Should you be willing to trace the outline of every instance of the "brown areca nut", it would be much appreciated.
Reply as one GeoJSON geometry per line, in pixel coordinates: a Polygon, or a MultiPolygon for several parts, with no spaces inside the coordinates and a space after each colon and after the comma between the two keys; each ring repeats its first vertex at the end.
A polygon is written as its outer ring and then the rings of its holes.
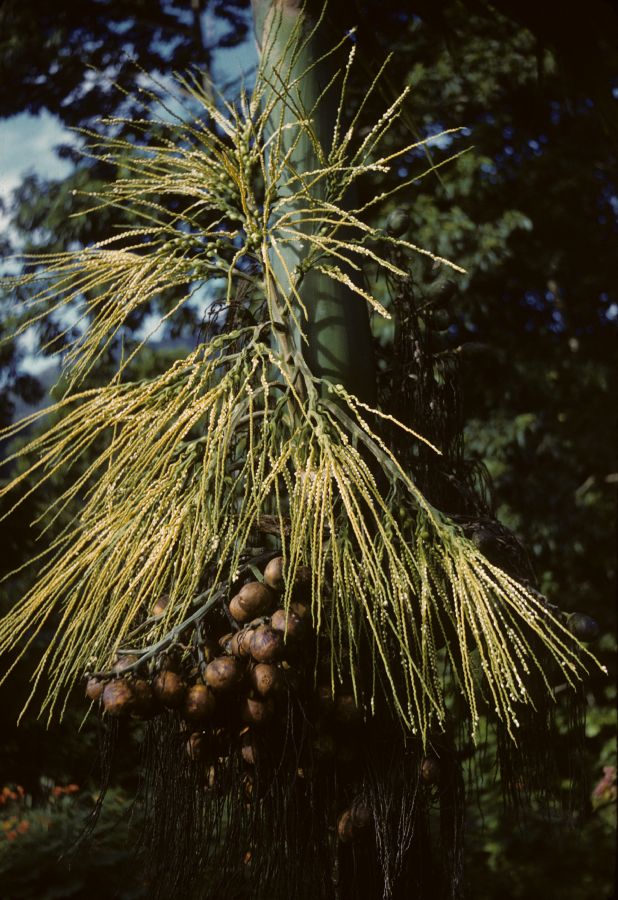
{"type": "Polygon", "coordinates": [[[163,614],[166,610],[169,604],[170,599],[170,595],[164,592],[153,604],[151,610],[151,616],[159,616],[163,614]]]}
{"type": "Polygon", "coordinates": [[[139,661],[139,657],[134,654],[123,654],[116,658],[112,666],[112,672],[115,674],[120,674],[139,661]]]}
{"type": "Polygon", "coordinates": [[[218,639],[218,645],[219,651],[221,650],[228,651],[230,642],[233,639],[235,632],[229,632],[218,639]]]}
{"type": "Polygon", "coordinates": [[[257,662],[275,662],[282,657],[284,646],[283,635],[268,625],[261,625],[255,630],[251,640],[250,651],[252,658],[257,662]]]}
{"type": "Polygon", "coordinates": [[[227,648],[231,654],[237,657],[242,658],[246,657],[250,655],[250,648],[253,632],[251,629],[245,628],[236,632],[228,641],[227,648]]]}
{"type": "Polygon", "coordinates": [[[190,687],[187,692],[185,697],[183,709],[183,714],[186,719],[192,722],[204,722],[211,718],[214,713],[216,705],[214,694],[208,686],[201,684],[197,684],[190,687]]]}
{"type": "Polygon", "coordinates": [[[230,614],[237,623],[245,624],[253,618],[251,614],[244,610],[240,603],[238,595],[236,595],[230,599],[229,606],[228,606],[230,614]]]}
{"type": "Polygon", "coordinates": [[[307,628],[306,619],[301,618],[293,609],[285,610],[281,608],[276,610],[272,615],[270,624],[273,629],[282,633],[285,639],[301,639],[307,632],[307,628]]]}
{"type": "Polygon", "coordinates": [[[109,715],[115,717],[119,717],[127,715],[133,710],[135,699],[131,685],[125,678],[117,678],[107,683],[103,691],[102,698],[104,711],[109,715]]]}
{"type": "Polygon", "coordinates": [[[105,685],[104,682],[99,679],[90,677],[87,681],[85,689],[85,694],[88,699],[92,701],[98,701],[101,697],[103,693],[105,685]]]}
{"type": "Polygon", "coordinates": [[[186,685],[183,679],[175,672],[168,670],[163,670],[155,676],[152,686],[155,697],[167,708],[179,708],[183,704],[186,691],[186,685]]]}
{"type": "Polygon", "coordinates": [[[300,619],[310,625],[311,621],[311,611],[308,604],[298,601],[292,601],[290,604],[290,610],[296,614],[300,619]]]}
{"type": "Polygon", "coordinates": [[[252,686],[260,696],[265,697],[275,693],[282,685],[283,681],[281,672],[275,665],[268,663],[259,663],[251,670],[249,678],[252,686]]]}
{"type": "Polygon", "coordinates": [[[206,736],[203,732],[195,732],[190,734],[185,746],[189,758],[193,761],[198,761],[204,758],[206,754],[207,741],[206,736]]]}
{"type": "Polygon", "coordinates": [[[283,591],[284,586],[283,567],[284,561],[281,555],[270,560],[264,570],[264,582],[275,591],[279,592],[283,591]]]}
{"type": "Polygon", "coordinates": [[[422,760],[421,764],[420,775],[422,780],[425,784],[432,785],[438,782],[440,775],[440,767],[438,761],[431,757],[427,757],[422,760]]]}
{"type": "Polygon", "coordinates": [[[338,817],[337,829],[339,840],[343,843],[349,843],[355,838],[355,830],[352,818],[352,814],[350,810],[346,810],[338,817]]]}
{"type": "Polygon", "coordinates": [[[250,733],[245,733],[241,739],[241,755],[244,762],[250,765],[255,765],[257,758],[257,749],[250,733]]]}
{"type": "Polygon", "coordinates": [[[253,581],[243,585],[237,595],[239,605],[246,615],[251,619],[266,614],[271,610],[275,600],[275,594],[268,586],[257,581],[253,581]]]}
{"type": "Polygon", "coordinates": [[[258,726],[264,725],[272,719],[275,709],[273,701],[269,698],[263,699],[248,698],[245,699],[241,708],[241,717],[242,721],[249,725],[258,726]]]}
{"type": "Polygon", "coordinates": [[[221,656],[211,661],[207,666],[205,672],[205,680],[207,685],[215,692],[233,690],[240,682],[242,678],[244,670],[243,664],[234,656],[221,656]]]}

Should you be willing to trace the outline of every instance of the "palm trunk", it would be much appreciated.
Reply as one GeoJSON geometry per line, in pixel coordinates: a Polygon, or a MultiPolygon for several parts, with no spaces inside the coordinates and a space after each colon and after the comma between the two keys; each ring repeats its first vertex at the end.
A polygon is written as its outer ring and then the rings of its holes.
{"type": "MultiPolygon", "coordinates": [[[[366,402],[373,403],[376,394],[375,369],[368,312],[365,302],[343,285],[316,271],[307,271],[298,291],[308,314],[301,326],[307,340],[303,340],[295,328],[294,340],[315,376],[344,386],[366,402]]],[[[324,25],[312,34],[316,19],[311,16],[311,4],[302,4],[297,0],[252,0],[256,39],[265,77],[274,88],[283,79],[291,81],[306,73],[274,106],[271,121],[271,130],[295,122],[298,108],[310,112],[334,72],[330,58],[313,65],[330,46],[323,39],[324,25]],[[291,61],[295,48],[300,48],[291,61]]],[[[307,246],[284,244],[281,248],[281,258],[272,256],[270,261],[281,290],[289,294],[289,273],[293,274],[307,253],[307,246]]],[[[328,152],[335,128],[336,108],[331,91],[319,104],[312,115],[314,130],[324,151],[328,152]]],[[[303,133],[290,155],[290,168],[300,174],[316,169],[320,164],[309,137],[303,133]]],[[[298,138],[298,129],[292,127],[280,133],[285,153],[298,138]]],[[[290,176],[288,171],[280,180],[280,196],[290,196],[293,190],[282,182],[290,176]]],[[[323,196],[325,185],[323,179],[313,189],[315,198],[323,196]]],[[[294,201],[290,199],[290,211],[294,210],[294,201]]],[[[314,224],[304,226],[318,228],[314,224]]]]}

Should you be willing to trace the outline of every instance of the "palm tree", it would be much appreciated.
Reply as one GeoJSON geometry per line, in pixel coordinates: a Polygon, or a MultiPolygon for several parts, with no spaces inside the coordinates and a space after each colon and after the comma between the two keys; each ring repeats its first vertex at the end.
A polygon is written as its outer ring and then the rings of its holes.
{"type": "MultiPolygon", "coordinates": [[[[150,120],[131,124],[143,132],[143,144],[91,134],[91,154],[120,160],[125,174],[92,202],[128,207],[142,222],[101,245],[36,259],[19,284],[30,292],[31,323],[53,311],[79,305],[83,330],[67,355],[66,390],[49,428],[17,452],[31,464],[2,491],[8,494],[30,477],[42,485],[61,469],[76,468],[75,480],[49,510],[50,521],[71,507],[75,516],[41,554],[39,580],[0,625],[0,651],[24,651],[51,620],[56,630],[36,670],[31,698],[45,684],[41,709],[51,717],[64,703],[69,689],[87,673],[89,697],[100,700],[110,724],[131,713],[147,719],[148,837],[160,889],[221,896],[361,896],[394,896],[413,884],[432,895],[456,896],[460,885],[461,776],[453,739],[454,723],[464,721],[473,742],[486,709],[513,742],[528,709],[549,692],[554,668],[574,687],[585,667],[586,655],[558,613],[518,571],[504,571],[481,551],[460,520],[439,511],[408,462],[439,467],[443,448],[379,406],[368,309],[387,319],[398,309],[383,285],[410,294],[407,260],[417,253],[457,272],[458,266],[405,239],[405,220],[398,212],[383,231],[367,225],[367,212],[391,204],[398,189],[360,205],[354,188],[411,149],[380,149],[407,93],[397,97],[376,123],[359,130],[363,106],[348,120],[345,100],[356,48],[349,35],[330,47],[324,11],[313,16],[310,5],[253,0],[260,64],[255,87],[235,104],[213,100],[197,77],[178,78],[178,99],[192,114],[159,124],[168,134],[152,138],[150,120]],[[212,306],[206,339],[158,376],[131,382],[131,365],[142,345],[123,357],[109,385],[82,390],[82,381],[120,334],[127,315],[161,296],[173,297],[166,320],[206,285],[221,285],[226,303],[212,306]],[[429,809],[439,804],[443,851],[438,865],[427,863],[429,809]],[[367,265],[382,275],[381,291],[368,291],[362,274],[367,265]]],[[[37,413],[5,432],[11,437],[40,417],[37,413]]]]}

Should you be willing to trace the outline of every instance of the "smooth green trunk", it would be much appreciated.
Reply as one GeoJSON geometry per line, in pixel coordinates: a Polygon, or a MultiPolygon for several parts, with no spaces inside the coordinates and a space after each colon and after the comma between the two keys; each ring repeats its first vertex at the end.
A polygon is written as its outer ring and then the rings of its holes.
{"type": "MultiPolygon", "coordinates": [[[[295,329],[294,339],[315,376],[338,383],[367,402],[374,403],[376,392],[375,366],[367,306],[364,300],[320,272],[310,271],[303,278],[299,292],[307,311],[307,320],[302,323],[306,344],[295,329]]],[[[295,79],[337,41],[328,39],[328,29],[323,23],[309,39],[290,68],[291,41],[306,39],[316,21],[311,15],[312,4],[303,5],[295,0],[252,0],[256,39],[264,73],[270,84],[277,84],[279,77],[295,79]]],[[[321,62],[303,76],[302,80],[288,92],[288,102],[277,101],[271,118],[271,130],[295,120],[294,106],[310,111],[333,74],[333,63],[328,59],[321,62]]],[[[314,131],[326,153],[332,143],[336,113],[337,88],[335,86],[321,102],[312,115],[314,131]]],[[[284,264],[273,253],[271,263],[281,289],[289,293],[289,280],[285,269],[292,273],[307,254],[308,246],[300,241],[296,245],[286,244],[281,247],[284,264]]],[[[304,134],[291,155],[290,165],[299,173],[311,171],[320,165],[310,139],[304,134]]],[[[293,127],[282,133],[283,146],[287,150],[298,137],[298,130],[293,127]]],[[[290,195],[291,189],[281,183],[280,196],[290,195]]],[[[313,188],[316,193],[325,189],[321,182],[313,188]]],[[[315,224],[303,227],[318,228],[315,224]]],[[[291,199],[290,210],[295,207],[291,199]]]]}

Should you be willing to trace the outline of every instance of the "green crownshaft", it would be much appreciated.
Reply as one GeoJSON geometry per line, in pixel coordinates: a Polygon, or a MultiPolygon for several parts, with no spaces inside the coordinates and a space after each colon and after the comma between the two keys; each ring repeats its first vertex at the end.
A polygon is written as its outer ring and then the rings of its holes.
{"type": "MultiPolygon", "coordinates": [[[[292,85],[274,105],[271,117],[271,134],[279,128],[283,152],[291,151],[288,170],[279,178],[281,197],[290,196],[293,188],[287,183],[292,169],[299,175],[315,170],[322,164],[308,133],[293,124],[303,112],[310,113],[314,132],[325,154],[329,151],[333,136],[336,116],[335,91],[330,91],[317,102],[334,73],[333,57],[319,59],[332,45],[332,36],[323,22],[316,28],[317,16],[313,14],[313,4],[302,4],[293,0],[252,0],[255,31],[262,70],[273,92],[285,81],[292,85]]],[[[339,384],[366,402],[374,403],[376,393],[375,366],[367,305],[344,285],[312,269],[303,275],[299,293],[307,311],[307,318],[302,324],[306,343],[295,328],[295,340],[315,376],[339,384]]],[[[271,256],[272,267],[282,290],[289,286],[289,277],[302,263],[309,250],[308,241],[281,244],[281,259],[271,256]]],[[[327,186],[322,178],[313,188],[315,199],[323,199],[327,186]]],[[[319,228],[317,223],[307,224],[302,229],[319,228]]],[[[299,202],[290,200],[290,211],[299,202]]]]}

